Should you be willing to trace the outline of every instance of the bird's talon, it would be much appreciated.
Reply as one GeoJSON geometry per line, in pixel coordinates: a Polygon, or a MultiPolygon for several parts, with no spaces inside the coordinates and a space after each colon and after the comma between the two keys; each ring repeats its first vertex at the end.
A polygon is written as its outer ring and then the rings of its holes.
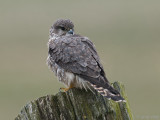
{"type": "Polygon", "coordinates": [[[61,93],[63,89],[63,92],[66,92],[70,89],[68,88],[60,88],[59,90],[61,93]]]}
{"type": "Polygon", "coordinates": [[[59,92],[62,92],[62,88],[59,88],[59,92]]]}

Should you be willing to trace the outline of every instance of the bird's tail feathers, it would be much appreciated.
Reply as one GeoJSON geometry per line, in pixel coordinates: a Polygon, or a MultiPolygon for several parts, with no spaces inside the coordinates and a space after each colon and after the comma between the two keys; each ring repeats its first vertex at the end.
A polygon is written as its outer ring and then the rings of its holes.
{"type": "Polygon", "coordinates": [[[80,75],[80,77],[88,81],[92,87],[96,90],[103,96],[109,99],[111,99],[117,102],[125,102],[125,99],[121,96],[119,92],[110,85],[108,81],[105,77],[101,76],[99,78],[95,78],[82,75],[80,75]]]}
{"type": "Polygon", "coordinates": [[[93,84],[90,85],[92,86],[94,89],[97,90],[99,94],[100,93],[103,96],[109,99],[111,99],[114,100],[115,102],[126,102],[125,99],[120,94],[114,94],[114,93],[111,93],[112,90],[114,90],[114,88],[112,88],[112,86],[110,86],[108,89],[106,89],[102,87],[97,87],[96,85],[93,85],[93,84]],[[111,88],[112,88],[112,89],[111,88]],[[110,90],[111,89],[111,90],[110,90]]]}

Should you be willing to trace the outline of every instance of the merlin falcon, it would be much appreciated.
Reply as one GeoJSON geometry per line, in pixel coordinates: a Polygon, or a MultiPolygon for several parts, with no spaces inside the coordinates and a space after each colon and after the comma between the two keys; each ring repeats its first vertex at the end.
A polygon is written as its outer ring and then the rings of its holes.
{"type": "Polygon", "coordinates": [[[109,99],[111,99],[117,102],[125,101],[118,91],[113,88],[107,79],[102,65],[101,62],[94,45],[88,38],[74,33],[74,26],[73,22],[68,19],[59,19],[51,26],[48,45],[48,54],[47,63],[49,67],[55,74],[58,78],[59,81],[65,84],[68,88],[61,88],[65,91],[69,91],[68,90],[74,87],[88,90],[89,88],[92,92],[92,88],[93,89],[97,90],[101,95],[109,99]]]}

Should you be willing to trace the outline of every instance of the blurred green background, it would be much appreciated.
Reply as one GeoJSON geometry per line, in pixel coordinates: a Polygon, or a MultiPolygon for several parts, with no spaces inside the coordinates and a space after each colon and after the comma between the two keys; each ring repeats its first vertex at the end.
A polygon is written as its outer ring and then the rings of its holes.
{"type": "Polygon", "coordinates": [[[130,105],[135,119],[139,119],[155,117],[156,119],[160,118],[160,103],[159,105],[160,97],[160,17],[160,1],[156,0],[140,0],[128,1],[92,0],[85,1],[83,0],[50,0],[46,1],[42,0],[27,1],[21,0],[16,0],[12,1],[6,0],[0,0],[0,120],[5,120],[14,119],[26,103],[39,97],[49,94],[56,94],[63,85],[59,83],[52,72],[48,68],[46,64],[47,52],[47,46],[49,29],[53,22],[59,18],[69,18],[75,23],[75,31],[80,34],[89,37],[95,44],[106,72],[108,78],[111,82],[120,81],[125,85],[126,91],[129,98],[130,105]]]}

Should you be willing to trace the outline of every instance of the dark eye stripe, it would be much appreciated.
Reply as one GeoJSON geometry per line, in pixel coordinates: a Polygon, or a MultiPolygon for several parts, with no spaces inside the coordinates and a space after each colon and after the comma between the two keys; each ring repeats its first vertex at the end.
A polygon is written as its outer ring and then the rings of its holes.
{"type": "Polygon", "coordinates": [[[66,30],[65,27],[58,27],[62,30],[66,30]]]}

